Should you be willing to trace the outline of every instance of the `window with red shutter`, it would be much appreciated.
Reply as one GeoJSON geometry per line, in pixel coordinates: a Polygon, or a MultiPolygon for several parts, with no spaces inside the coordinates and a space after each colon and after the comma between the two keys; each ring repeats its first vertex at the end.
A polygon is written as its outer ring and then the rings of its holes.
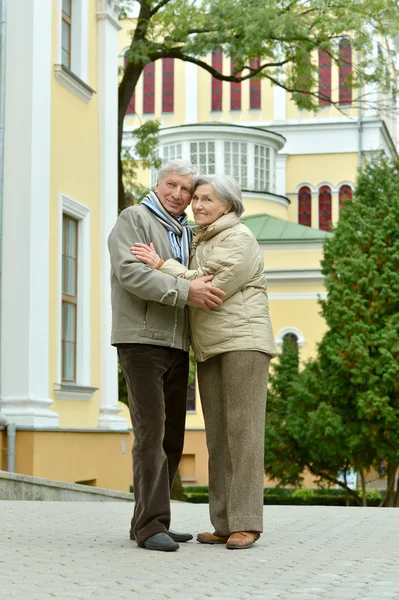
{"type": "Polygon", "coordinates": [[[345,207],[345,205],[348,200],[351,201],[352,199],[352,188],[348,185],[342,185],[339,191],[339,206],[340,210],[345,207]]]}
{"type": "MultiPolygon", "coordinates": [[[[211,111],[222,111],[222,82],[214,77],[212,77],[212,88],[211,111]]],[[[222,73],[223,67],[223,56],[222,49],[218,48],[212,52],[212,67],[220,73],[222,73]]]]}
{"type": "MultiPolygon", "coordinates": [[[[250,80],[250,109],[261,109],[261,83],[260,79],[252,78],[250,80]]],[[[260,58],[255,58],[252,62],[251,67],[255,69],[260,66],[260,58]]]]}
{"type": "MultiPolygon", "coordinates": [[[[231,82],[230,101],[230,108],[233,112],[233,110],[241,110],[241,83],[231,82]]],[[[231,60],[231,73],[232,75],[236,74],[238,77],[241,73],[235,73],[236,63],[232,58],[231,60]]]]}
{"type": "Polygon", "coordinates": [[[298,195],[298,223],[310,227],[311,225],[311,206],[312,200],[311,191],[309,187],[304,186],[299,190],[298,195]]]}
{"type": "Polygon", "coordinates": [[[331,105],[331,58],[327,51],[323,50],[319,50],[319,105],[331,105]]]}
{"type": "Polygon", "coordinates": [[[340,40],[339,45],[339,103],[342,105],[348,105],[352,104],[352,84],[351,80],[352,72],[352,52],[350,39],[345,38],[340,40]]]}
{"type": "Polygon", "coordinates": [[[332,197],[331,190],[329,186],[322,186],[319,191],[319,229],[327,231],[331,231],[332,205],[332,197]]]}
{"type": "Polygon", "coordinates": [[[164,58],[162,62],[162,112],[174,112],[174,58],[164,58]]]}
{"type": "Polygon", "coordinates": [[[145,65],[143,72],[143,114],[155,113],[155,62],[145,65]]]}

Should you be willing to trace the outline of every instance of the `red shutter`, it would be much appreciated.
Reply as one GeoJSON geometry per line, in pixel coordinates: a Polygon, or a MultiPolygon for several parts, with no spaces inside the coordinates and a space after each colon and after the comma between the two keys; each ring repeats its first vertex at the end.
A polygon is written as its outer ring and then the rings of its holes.
{"type": "Polygon", "coordinates": [[[155,113],[155,62],[145,65],[143,72],[143,113],[155,113]]]}
{"type": "Polygon", "coordinates": [[[346,202],[352,200],[352,190],[350,186],[348,185],[342,185],[339,191],[339,206],[340,210],[345,207],[346,202]]]}
{"type": "Polygon", "coordinates": [[[311,194],[311,190],[307,187],[303,187],[299,190],[298,197],[298,220],[299,224],[311,227],[311,201],[312,199],[311,194]]]}
{"type": "Polygon", "coordinates": [[[332,206],[332,201],[331,190],[329,186],[322,186],[319,191],[319,229],[327,231],[331,230],[332,206]]]}
{"type": "MultiPolygon", "coordinates": [[[[230,110],[241,110],[241,83],[237,83],[233,82],[231,83],[230,100],[230,110]]],[[[232,58],[231,63],[231,73],[233,76],[236,65],[232,58]]],[[[235,75],[240,76],[240,72],[235,75]]]]}
{"type": "Polygon", "coordinates": [[[162,62],[162,112],[174,112],[174,58],[164,58],[162,62]]]}
{"type": "MultiPolygon", "coordinates": [[[[261,83],[260,79],[250,78],[250,109],[261,109],[261,83]]],[[[260,66],[260,58],[255,58],[252,62],[251,67],[255,69],[260,66]]]]}
{"type": "Polygon", "coordinates": [[[319,50],[319,105],[331,105],[331,58],[327,51],[319,50]]]}
{"type": "MultiPolygon", "coordinates": [[[[222,81],[212,77],[212,92],[211,111],[222,111],[222,81]]],[[[222,73],[223,67],[223,56],[222,49],[218,48],[212,52],[212,67],[220,73],[222,73]]]]}
{"type": "Polygon", "coordinates": [[[352,69],[352,56],[351,43],[348,38],[340,39],[339,46],[339,104],[348,105],[352,104],[352,85],[351,81],[352,69]]]}
{"type": "MultiPolygon", "coordinates": [[[[135,94],[133,91],[128,107],[126,111],[126,114],[134,114],[135,112],[135,94]]],[[[126,70],[128,63],[128,61],[126,57],[124,59],[124,66],[125,70],[126,70]]]]}

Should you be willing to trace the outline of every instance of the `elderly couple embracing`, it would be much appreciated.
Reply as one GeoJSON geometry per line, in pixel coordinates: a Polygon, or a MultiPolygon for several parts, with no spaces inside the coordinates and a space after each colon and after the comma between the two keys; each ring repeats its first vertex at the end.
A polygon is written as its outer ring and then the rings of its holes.
{"type": "Polygon", "coordinates": [[[183,159],[167,162],[160,170],[156,188],[145,197],[140,205],[127,208],[120,215],[109,237],[113,320],[112,344],[116,346],[128,389],[129,405],[134,434],[133,459],[135,506],[129,535],[141,547],[149,550],[172,551],[179,549],[179,543],[191,540],[192,534],[178,533],[170,529],[170,491],[182,454],[184,440],[190,340],[194,351],[209,454],[209,493],[210,519],[215,531],[199,533],[196,541],[207,544],[225,544],[228,549],[245,549],[253,545],[263,530],[263,485],[264,427],[269,361],[276,354],[268,307],[263,259],[254,235],[238,220],[244,209],[238,184],[228,176],[197,177],[196,167],[183,159]],[[193,235],[184,212],[191,201],[197,227],[193,235]]]}

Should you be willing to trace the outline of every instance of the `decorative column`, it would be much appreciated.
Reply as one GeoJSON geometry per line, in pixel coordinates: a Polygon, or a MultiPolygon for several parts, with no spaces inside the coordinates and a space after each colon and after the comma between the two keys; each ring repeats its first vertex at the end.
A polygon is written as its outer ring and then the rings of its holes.
{"type": "Polygon", "coordinates": [[[198,67],[195,63],[186,62],[185,65],[185,123],[187,124],[198,123],[198,67]]]}
{"type": "Polygon", "coordinates": [[[117,194],[118,187],[117,154],[118,73],[118,32],[121,28],[118,22],[119,8],[119,0],[97,0],[98,38],[98,93],[99,115],[99,158],[100,220],[100,262],[101,266],[100,279],[100,341],[101,349],[100,353],[101,375],[100,389],[101,397],[98,427],[115,430],[125,430],[129,427],[127,421],[119,416],[117,357],[116,349],[110,345],[111,333],[111,303],[110,280],[110,265],[107,242],[109,234],[116,220],[118,203],[117,194]]]}
{"type": "Polygon", "coordinates": [[[274,88],[274,113],[273,117],[274,121],[286,121],[286,107],[287,97],[286,90],[280,86],[276,85],[274,88]]]}
{"type": "Polygon", "coordinates": [[[286,196],[286,165],[288,154],[276,154],[276,178],[275,193],[282,196],[286,196]]]}
{"type": "Polygon", "coordinates": [[[19,426],[44,427],[58,427],[58,415],[49,409],[52,401],[49,397],[49,260],[50,160],[52,20],[53,0],[21,0],[8,2],[7,14],[5,139],[3,239],[1,372],[0,411],[19,426]]]}

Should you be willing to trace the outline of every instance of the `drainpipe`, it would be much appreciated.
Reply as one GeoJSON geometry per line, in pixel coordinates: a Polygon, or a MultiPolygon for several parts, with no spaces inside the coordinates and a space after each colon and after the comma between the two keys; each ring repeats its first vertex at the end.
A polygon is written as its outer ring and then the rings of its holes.
{"type": "Polygon", "coordinates": [[[8,440],[7,445],[7,472],[15,472],[16,441],[16,424],[8,420],[8,419],[4,414],[0,413],[0,425],[6,426],[7,432],[7,436],[8,440]]]}
{"type": "MultiPolygon", "coordinates": [[[[6,0],[0,0],[0,360],[1,358],[1,326],[2,304],[2,257],[3,235],[3,185],[4,163],[4,142],[5,120],[5,81],[6,59],[6,0]]],[[[7,446],[7,470],[10,472],[15,472],[16,425],[0,412],[0,425],[4,425],[7,430],[8,441],[7,446]]],[[[1,397],[1,379],[0,381],[0,399],[1,397]]]]}
{"type": "MultiPolygon", "coordinates": [[[[359,95],[358,118],[358,164],[359,170],[362,166],[363,162],[363,102],[362,98],[363,88],[361,84],[361,80],[360,79],[359,91],[359,95]]],[[[357,54],[358,66],[360,63],[361,57],[360,50],[357,54]]]]}

